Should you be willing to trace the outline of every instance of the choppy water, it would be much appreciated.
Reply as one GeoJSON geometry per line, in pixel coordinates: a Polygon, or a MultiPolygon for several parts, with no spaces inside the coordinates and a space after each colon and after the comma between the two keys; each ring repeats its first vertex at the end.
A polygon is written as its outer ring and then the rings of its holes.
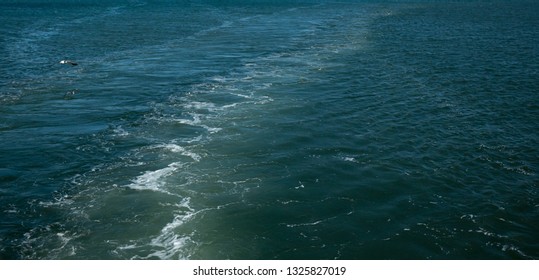
{"type": "Polygon", "coordinates": [[[2,1],[0,12],[0,258],[5,259],[429,259],[534,259],[539,257],[539,5],[534,1],[417,1],[413,2],[331,1],[61,1],[2,1]],[[75,59],[79,66],[59,65],[61,59],[75,59]]]}

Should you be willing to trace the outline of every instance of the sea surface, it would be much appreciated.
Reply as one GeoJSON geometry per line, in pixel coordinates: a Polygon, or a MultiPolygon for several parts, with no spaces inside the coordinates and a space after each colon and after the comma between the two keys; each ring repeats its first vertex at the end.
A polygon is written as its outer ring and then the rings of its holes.
{"type": "Polygon", "coordinates": [[[433,1],[197,0],[187,1],[7,0],[0,3],[0,259],[538,259],[539,249],[539,1],[433,1]],[[64,59],[74,60],[78,66],[59,64],[64,59]]]}

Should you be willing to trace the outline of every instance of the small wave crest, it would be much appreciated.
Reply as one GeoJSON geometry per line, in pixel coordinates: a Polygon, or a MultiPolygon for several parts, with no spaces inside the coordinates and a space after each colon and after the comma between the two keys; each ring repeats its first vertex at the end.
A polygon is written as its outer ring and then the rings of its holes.
{"type": "Polygon", "coordinates": [[[200,161],[202,157],[199,154],[189,151],[183,147],[179,145],[175,144],[160,144],[162,145],[157,145],[156,148],[159,148],[167,150],[174,153],[179,153],[183,155],[191,158],[195,161],[200,161]]]}
{"type": "Polygon", "coordinates": [[[134,179],[132,183],[126,186],[132,189],[139,190],[147,190],[163,192],[170,194],[170,193],[162,188],[165,183],[163,179],[171,175],[177,170],[183,166],[183,164],[179,162],[175,162],[170,164],[164,168],[152,171],[147,171],[143,174],[134,179]]]}
{"type": "Polygon", "coordinates": [[[129,244],[125,244],[117,247],[115,251],[123,251],[127,252],[131,251],[138,252],[131,259],[187,259],[190,257],[189,250],[189,246],[193,243],[192,238],[192,234],[182,232],[181,227],[191,220],[197,213],[190,205],[190,198],[183,198],[180,203],[175,204],[176,209],[173,217],[171,221],[164,225],[157,235],[153,237],[149,240],[145,239],[141,240],[134,240],[129,244]],[[146,252],[151,251],[146,254],[140,254],[140,252],[146,252]]]}

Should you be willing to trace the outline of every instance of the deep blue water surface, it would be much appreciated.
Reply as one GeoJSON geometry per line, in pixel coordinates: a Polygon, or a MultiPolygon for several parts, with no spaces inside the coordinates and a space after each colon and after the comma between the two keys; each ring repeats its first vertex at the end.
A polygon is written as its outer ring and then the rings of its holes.
{"type": "Polygon", "coordinates": [[[208,1],[79,1],[11,0],[0,3],[0,259],[537,259],[539,255],[539,6],[536,1],[208,1]],[[58,64],[63,58],[77,61],[77,66],[58,64]]]}

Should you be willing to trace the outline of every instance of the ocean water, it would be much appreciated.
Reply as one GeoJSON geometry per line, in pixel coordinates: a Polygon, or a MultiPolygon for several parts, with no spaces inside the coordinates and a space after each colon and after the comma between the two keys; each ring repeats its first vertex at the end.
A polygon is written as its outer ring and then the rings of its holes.
{"type": "Polygon", "coordinates": [[[0,259],[539,259],[539,3],[535,1],[231,1],[173,1],[11,0],[0,3],[0,259]],[[77,66],[58,64],[66,58],[78,62],[77,66]]]}

